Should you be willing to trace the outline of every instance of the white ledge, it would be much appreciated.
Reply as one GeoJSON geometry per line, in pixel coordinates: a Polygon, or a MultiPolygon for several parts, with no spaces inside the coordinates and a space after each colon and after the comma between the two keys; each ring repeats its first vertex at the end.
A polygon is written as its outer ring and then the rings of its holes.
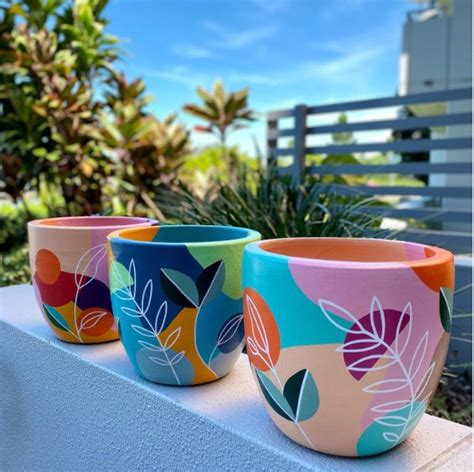
{"type": "Polygon", "coordinates": [[[411,437],[396,449],[382,455],[361,459],[342,458],[316,453],[292,442],[276,429],[262,406],[244,354],[231,373],[224,379],[207,385],[187,388],[160,386],[143,380],[135,373],[119,342],[98,345],[80,346],[63,343],[54,337],[42,319],[30,286],[24,285],[0,289],[0,471],[79,470],[269,470],[273,471],[304,470],[358,471],[471,470],[471,429],[445,420],[425,415],[411,437]]]}

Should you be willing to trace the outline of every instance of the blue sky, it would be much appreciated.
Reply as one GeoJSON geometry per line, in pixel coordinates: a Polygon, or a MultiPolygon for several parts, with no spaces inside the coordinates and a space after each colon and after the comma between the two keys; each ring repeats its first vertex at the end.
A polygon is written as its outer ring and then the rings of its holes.
{"type": "MultiPolygon", "coordinates": [[[[298,103],[318,104],[396,94],[402,27],[407,11],[415,9],[417,5],[406,0],[132,0],[112,0],[106,12],[110,22],[108,30],[125,40],[123,47],[128,52],[123,68],[129,77],[140,75],[145,79],[148,91],[155,97],[150,109],[160,117],[178,111],[181,119],[191,125],[197,123],[179,111],[184,103],[196,101],[194,91],[197,84],[209,89],[216,78],[223,79],[226,88],[235,89],[250,86],[250,106],[259,112],[290,107],[298,103]]],[[[262,147],[264,142],[264,115],[252,128],[236,133],[231,140],[252,153],[252,135],[256,136],[262,147]]],[[[193,133],[194,142],[199,145],[208,143],[207,137],[193,133]]]]}

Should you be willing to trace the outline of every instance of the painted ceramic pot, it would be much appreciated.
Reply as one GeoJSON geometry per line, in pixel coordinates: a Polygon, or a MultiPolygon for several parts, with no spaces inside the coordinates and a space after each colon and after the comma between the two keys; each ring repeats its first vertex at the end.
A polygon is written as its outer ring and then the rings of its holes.
{"type": "Polygon", "coordinates": [[[117,325],[112,314],[109,288],[106,235],[119,228],[158,224],[155,220],[135,217],[116,217],[89,216],[40,219],[28,223],[29,253],[33,284],[37,300],[46,321],[56,336],[61,340],[73,343],[99,343],[118,339],[117,325]]]}
{"type": "Polygon", "coordinates": [[[260,240],[260,234],[248,229],[219,226],[176,225],[118,231],[109,235],[110,251],[110,275],[113,312],[118,319],[120,336],[128,356],[139,375],[153,382],[174,385],[193,385],[213,381],[222,377],[230,371],[242,351],[244,334],[242,306],[242,259],[244,247],[250,242],[260,240]]]}
{"type": "Polygon", "coordinates": [[[273,421],[284,434],[302,445],[321,452],[345,456],[366,456],[389,450],[403,441],[412,431],[422,416],[438,383],[448,350],[454,281],[452,254],[445,250],[413,243],[366,239],[302,238],[263,241],[246,246],[243,271],[245,334],[249,359],[266,408],[273,421]]]}

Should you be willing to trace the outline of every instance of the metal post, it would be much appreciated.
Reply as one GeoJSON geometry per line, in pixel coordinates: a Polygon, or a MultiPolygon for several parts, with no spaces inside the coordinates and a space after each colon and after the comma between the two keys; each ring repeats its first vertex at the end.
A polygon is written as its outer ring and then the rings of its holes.
{"type": "Polygon", "coordinates": [[[295,182],[301,182],[304,176],[305,166],[306,144],[306,121],[307,107],[304,105],[298,105],[294,107],[294,149],[292,169],[292,176],[295,182]]]}
{"type": "Polygon", "coordinates": [[[278,124],[278,120],[267,118],[267,144],[266,163],[267,167],[271,165],[274,165],[276,160],[276,156],[274,152],[277,147],[277,139],[275,135],[275,131],[277,130],[278,124]]]}

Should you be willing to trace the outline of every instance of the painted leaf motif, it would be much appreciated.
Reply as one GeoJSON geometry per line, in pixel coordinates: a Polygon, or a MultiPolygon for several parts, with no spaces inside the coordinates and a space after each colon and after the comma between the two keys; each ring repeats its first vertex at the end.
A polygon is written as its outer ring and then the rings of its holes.
{"type": "Polygon", "coordinates": [[[288,420],[293,421],[293,416],[292,410],[286,399],[283,395],[278,389],[265,374],[256,369],[256,376],[262,392],[266,400],[275,412],[284,418],[288,420]]]}
{"type": "Polygon", "coordinates": [[[156,338],[154,333],[151,331],[141,326],[135,325],[131,325],[131,327],[134,331],[143,336],[154,338],[156,338]]]}
{"type": "Polygon", "coordinates": [[[141,311],[144,315],[147,313],[150,306],[153,294],[153,283],[152,279],[149,279],[144,288],[142,293],[141,302],[141,311]]]}
{"type": "Polygon", "coordinates": [[[177,327],[173,332],[168,335],[164,344],[164,349],[169,349],[175,344],[179,337],[181,332],[181,327],[177,327]]]}
{"type": "Polygon", "coordinates": [[[371,408],[373,412],[382,413],[390,413],[396,411],[400,412],[409,408],[410,408],[410,402],[407,400],[393,400],[395,401],[384,402],[377,405],[371,408]]]}
{"type": "Polygon", "coordinates": [[[392,432],[384,432],[383,435],[384,439],[389,442],[396,442],[399,440],[399,436],[396,434],[392,432]]]}
{"type": "Polygon", "coordinates": [[[162,286],[165,293],[173,303],[175,303],[180,306],[190,308],[197,308],[199,305],[199,294],[195,282],[187,275],[176,270],[163,268],[160,274],[162,286]]]}
{"type": "Polygon", "coordinates": [[[182,351],[177,354],[171,359],[170,360],[170,365],[175,365],[183,359],[185,353],[186,352],[182,351]]]}
{"type": "Polygon", "coordinates": [[[414,379],[422,366],[424,360],[428,345],[429,332],[427,330],[419,342],[411,359],[410,364],[408,370],[409,375],[411,379],[414,379]]]}
{"type": "Polygon", "coordinates": [[[242,340],[244,335],[243,318],[243,314],[240,313],[233,316],[225,322],[219,333],[217,341],[217,345],[222,352],[227,353],[231,352],[238,347],[242,340]]]}
{"type": "Polygon", "coordinates": [[[363,391],[367,393],[392,393],[407,388],[409,384],[407,380],[403,378],[399,379],[390,379],[378,381],[363,388],[363,391]]]}
{"type": "Polygon", "coordinates": [[[221,293],[225,279],[225,265],[223,260],[219,260],[205,268],[198,277],[196,284],[199,295],[199,303],[201,307],[214,299],[221,293]]]}
{"type": "Polygon", "coordinates": [[[109,273],[110,277],[110,291],[113,293],[118,291],[117,296],[121,298],[119,294],[123,290],[125,295],[127,293],[126,290],[129,287],[134,283],[129,273],[125,267],[120,262],[113,260],[115,261],[111,261],[109,273]]]}
{"type": "Polygon", "coordinates": [[[359,320],[352,314],[350,312],[329,300],[320,299],[318,301],[321,309],[326,319],[339,329],[347,333],[352,334],[361,334],[364,329],[359,320]],[[348,320],[352,321],[352,326],[346,327],[344,323],[348,320]]]}
{"type": "Polygon", "coordinates": [[[154,329],[156,334],[160,334],[162,331],[166,322],[168,305],[166,301],[164,301],[160,306],[155,319],[154,325],[154,329]]]}
{"type": "Polygon", "coordinates": [[[427,386],[431,378],[434,369],[437,362],[433,362],[428,369],[421,380],[417,389],[416,394],[417,398],[423,393],[427,386]]]}
{"type": "Polygon", "coordinates": [[[383,341],[388,345],[392,345],[410,323],[410,316],[405,312],[403,313],[397,310],[387,309],[381,309],[381,304],[377,302],[373,302],[369,313],[358,320],[357,329],[361,328],[362,333],[352,328],[348,331],[343,345],[337,350],[343,352],[344,357],[344,361],[352,377],[359,381],[368,372],[374,369],[375,364],[381,360],[383,361],[379,368],[386,368],[392,361],[386,357],[387,348],[380,342],[383,341]],[[382,333],[384,338],[379,338],[382,333]]]}
{"type": "Polygon", "coordinates": [[[441,322],[445,331],[449,333],[451,330],[452,310],[453,302],[453,293],[452,289],[445,287],[440,287],[440,312],[441,322]]]}
{"type": "Polygon", "coordinates": [[[374,421],[384,426],[397,428],[405,426],[407,423],[407,419],[408,418],[397,415],[394,415],[390,416],[385,416],[380,418],[376,418],[374,421]]]}
{"type": "Polygon", "coordinates": [[[106,311],[93,311],[88,313],[81,319],[79,327],[79,331],[90,329],[96,326],[104,316],[105,316],[109,313],[106,311]]]}
{"type": "Polygon", "coordinates": [[[395,339],[395,351],[400,358],[405,351],[410,341],[413,324],[411,321],[412,319],[412,312],[413,310],[411,302],[408,302],[400,316],[397,326],[396,330],[395,339]],[[402,331],[405,326],[407,326],[406,331],[403,343],[402,340],[402,331]]]}
{"type": "Polygon", "coordinates": [[[139,318],[142,316],[141,312],[134,308],[123,306],[125,307],[121,307],[121,311],[126,315],[133,318],[139,318]]]}
{"type": "Polygon", "coordinates": [[[307,368],[299,371],[290,377],[285,384],[283,394],[291,408],[294,417],[296,421],[304,421],[312,417],[317,411],[319,407],[319,393],[315,382],[311,373],[307,368]]]}
{"type": "Polygon", "coordinates": [[[90,283],[97,275],[101,261],[107,256],[107,247],[105,243],[91,248],[81,256],[76,265],[74,275],[75,283],[78,290],[83,288],[90,283]]]}
{"type": "Polygon", "coordinates": [[[244,313],[244,326],[247,343],[249,348],[248,353],[250,360],[255,367],[262,371],[268,371],[275,365],[278,360],[280,352],[280,337],[277,324],[270,309],[263,298],[254,290],[247,287],[244,291],[243,301],[244,313]]]}
{"type": "Polygon", "coordinates": [[[149,357],[150,360],[155,363],[162,366],[168,366],[169,368],[170,364],[169,361],[165,360],[167,359],[163,359],[156,357],[149,357]]]}
{"type": "Polygon", "coordinates": [[[143,347],[149,350],[159,352],[163,352],[163,348],[157,345],[154,345],[145,341],[139,340],[138,343],[143,347]]]}
{"type": "Polygon", "coordinates": [[[69,331],[69,328],[68,324],[64,318],[56,309],[45,304],[43,304],[44,311],[49,321],[57,328],[64,331],[69,331]]]}

